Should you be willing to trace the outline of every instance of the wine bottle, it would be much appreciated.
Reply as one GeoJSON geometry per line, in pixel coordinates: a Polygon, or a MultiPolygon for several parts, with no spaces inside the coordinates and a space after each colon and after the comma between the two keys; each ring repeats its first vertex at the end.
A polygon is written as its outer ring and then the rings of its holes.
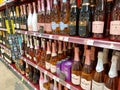
{"type": "Polygon", "coordinates": [[[113,6],[113,0],[107,0],[106,6],[107,12],[106,18],[107,22],[106,20],[107,26],[105,32],[105,36],[108,37],[110,32],[110,23],[112,16],[111,18],[113,6]]]}
{"type": "Polygon", "coordinates": [[[34,52],[33,43],[32,36],[30,36],[30,45],[29,54],[29,58],[32,62],[34,57],[34,52]]]}
{"type": "Polygon", "coordinates": [[[74,49],[74,61],[72,65],[72,74],[71,72],[72,76],[71,74],[72,77],[71,82],[75,85],[80,85],[80,78],[82,70],[82,66],[80,60],[79,53],[79,49],[80,48],[76,47],[74,49]]]}
{"type": "Polygon", "coordinates": [[[31,4],[28,4],[28,19],[27,19],[28,31],[32,31],[32,15],[31,4]]]}
{"type": "Polygon", "coordinates": [[[46,69],[49,70],[50,68],[50,64],[51,66],[50,62],[51,54],[50,43],[51,42],[47,41],[47,49],[46,53],[45,60],[46,69]]]}
{"type": "Polygon", "coordinates": [[[52,8],[51,3],[52,0],[46,0],[47,2],[47,6],[45,18],[45,32],[48,33],[52,33],[51,20],[51,16],[52,18],[51,13],[51,6],[52,8]]]}
{"type": "Polygon", "coordinates": [[[27,21],[28,15],[27,17],[26,5],[24,3],[23,8],[23,28],[24,30],[28,30],[27,21]]]}
{"type": "Polygon", "coordinates": [[[23,6],[21,4],[20,9],[20,29],[24,30],[23,29],[23,6]]]}
{"type": "Polygon", "coordinates": [[[56,66],[58,59],[56,51],[56,47],[54,41],[52,44],[52,52],[50,61],[51,63],[50,70],[52,73],[56,73],[56,69],[57,71],[56,66]]]}
{"type": "Polygon", "coordinates": [[[93,78],[92,83],[92,90],[97,90],[99,87],[99,90],[103,90],[104,88],[104,73],[103,60],[103,52],[98,52],[98,60],[96,68],[96,71],[93,78]]]}
{"type": "Polygon", "coordinates": [[[37,19],[36,6],[34,1],[33,4],[33,9],[32,22],[32,31],[38,31],[37,26],[37,19]]]}
{"type": "Polygon", "coordinates": [[[73,56],[71,52],[73,51],[72,46],[73,45],[69,42],[68,42],[67,55],[68,57],[73,58],[73,56]]]}
{"type": "Polygon", "coordinates": [[[90,0],[83,0],[82,5],[80,12],[79,21],[79,29],[78,33],[80,37],[90,37],[91,35],[91,28],[92,30],[91,25],[91,13],[90,4],[90,0]]]}
{"type": "Polygon", "coordinates": [[[119,27],[120,29],[120,22],[119,13],[118,13],[120,9],[120,0],[116,0],[116,2],[112,12],[112,19],[110,23],[110,40],[119,41],[120,39],[120,34],[119,29],[120,31],[119,27]]]}
{"type": "Polygon", "coordinates": [[[103,33],[104,35],[105,25],[105,17],[106,13],[105,15],[105,10],[106,6],[105,8],[106,2],[106,0],[98,0],[95,11],[94,20],[92,24],[92,28],[93,38],[103,38],[104,37],[103,33]]]}
{"type": "Polygon", "coordinates": [[[60,31],[61,29],[60,34],[68,34],[68,30],[69,18],[69,2],[68,4],[67,0],[62,0],[61,4],[62,2],[61,7],[61,11],[60,15],[61,13],[60,18],[60,31]]]}
{"type": "Polygon", "coordinates": [[[86,52],[85,65],[84,63],[83,69],[81,75],[81,85],[82,89],[87,90],[91,90],[92,80],[92,71],[91,66],[90,53],[90,49],[87,49],[86,52]]]}
{"type": "Polygon", "coordinates": [[[39,85],[40,90],[43,90],[43,86],[44,80],[42,72],[40,72],[39,85]]]}
{"type": "Polygon", "coordinates": [[[60,25],[59,27],[60,19],[60,13],[59,8],[60,8],[58,4],[58,1],[56,0],[53,1],[53,6],[51,14],[52,14],[52,18],[51,16],[52,21],[51,25],[52,29],[52,33],[55,34],[59,34],[60,32],[60,25]]]}
{"type": "Polygon", "coordinates": [[[76,0],[71,0],[70,4],[71,3],[70,15],[69,22],[69,35],[75,36],[77,33],[77,25],[76,27],[77,23],[76,25],[77,17],[77,7],[76,0]]]}
{"type": "Polygon", "coordinates": [[[96,0],[90,0],[90,2],[91,14],[92,22],[94,19],[94,17],[96,5],[96,0]]]}
{"type": "Polygon", "coordinates": [[[117,90],[118,88],[118,77],[117,68],[118,56],[114,55],[112,57],[111,64],[112,62],[110,69],[109,74],[108,72],[108,77],[105,82],[104,89],[105,90],[117,90]]]}
{"type": "Polygon", "coordinates": [[[53,90],[58,90],[57,85],[57,83],[54,79],[54,85],[53,90]]]}
{"type": "Polygon", "coordinates": [[[16,23],[15,28],[18,29],[20,29],[20,17],[19,10],[19,6],[16,6],[16,21],[15,19],[16,23]]]}

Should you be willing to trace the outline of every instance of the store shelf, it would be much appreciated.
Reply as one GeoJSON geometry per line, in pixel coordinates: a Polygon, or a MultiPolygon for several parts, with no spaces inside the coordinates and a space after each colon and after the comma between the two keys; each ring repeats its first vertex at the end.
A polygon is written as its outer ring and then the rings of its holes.
{"type": "Polygon", "coordinates": [[[26,57],[22,56],[21,59],[23,60],[34,67],[42,72],[51,78],[55,80],[64,86],[71,90],[83,90],[79,87],[81,86],[76,86],[74,85],[70,82],[65,81],[61,79],[54,74],[53,74],[49,71],[44,68],[37,65],[33,62],[27,59],[26,57]]]}
{"type": "Polygon", "coordinates": [[[26,83],[27,82],[34,90],[39,90],[39,85],[36,85],[31,82],[27,79],[25,75],[23,75],[16,69],[15,64],[10,64],[5,60],[1,57],[0,58],[6,65],[7,65],[14,71],[22,78],[22,82],[24,79],[26,83]]]}
{"type": "Polygon", "coordinates": [[[6,45],[0,44],[0,48],[1,47],[7,50],[8,52],[9,50],[9,54],[11,52],[10,49],[5,46],[6,45]]]}
{"type": "MultiPolygon", "coordinates": [[[[120,50],[120,42],[111,41],[108,39],[98,39],[88,38],[84,38],[69,36],[58,35],[48,34],[43,34],[45,33],[41,34],[43,33],[33,32],[20,30],[16,30],[16,33],[18,33],[30,35],[44,38],[58,40],[62,41],[75,43],[80,44],[94,46],[104,48],[112,49],[116,50],[120,50]]],[[[0,28],[0,30],[6,31],[6,29],[2,28],[0,28]]]]}

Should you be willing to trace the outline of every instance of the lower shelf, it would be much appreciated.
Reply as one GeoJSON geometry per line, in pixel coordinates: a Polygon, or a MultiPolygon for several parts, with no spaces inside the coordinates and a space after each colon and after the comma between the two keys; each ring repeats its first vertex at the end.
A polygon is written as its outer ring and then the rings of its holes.
{"type": "Polygon", "coordinates": [[[39,90],[39,85],[38,84],[34,84],[30,81],[28,80],[26,76],[21,74],[16,68],[15,64],[10,64],[5,60],[1,57],[0,58],[5,64],[6,64],[15,72],[23,79],[21,80],[27,82],[27,84],[28,84],[35,90],[39,90]]]}

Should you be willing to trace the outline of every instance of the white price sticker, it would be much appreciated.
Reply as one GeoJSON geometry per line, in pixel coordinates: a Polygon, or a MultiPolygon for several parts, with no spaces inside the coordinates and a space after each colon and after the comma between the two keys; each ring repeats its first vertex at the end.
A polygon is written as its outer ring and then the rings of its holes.
{"type": "Polygon", "coordinates": [[[87,40],[86,44],[87,42],[87,45],[94,45],[94,40],[87,40]]]}
{"type": "Polygon", "coordinates": [[[53,35],[49,35],[49,39],[52,39],[53,35]]]}
{"type": "Polygon", "coordinates": [[[44,74],[47,74],[47,71],[45,71],[44,74]]]}
{"type": "Polygon", "coordinates": [[[57,39],[62,40],[65,38],[61,36],[57,39]]]}
{"type": "Polygon", "coordinates": [[[27,34],[27,31],[24,33],[27,34]]]}
{"type": "Polygon", "coordinates": [[[70,88],[70,84],[67,84],[66,86],[69,90],[70,88]]]}
{"type": "Polygon", "coordinates": [[[36,33],[33,33],[34,36],[36,36],[36,33]]]}
{"type": "Polygon", "coordinates": [[[110,44],[110,48],[113,48],[114,46],[114,44],[110,44]]]}
{"type": "Polygon", "coordinates": [[[69,41],[69,37],[64,37],[64,41],[68,42],[69,41]]]}

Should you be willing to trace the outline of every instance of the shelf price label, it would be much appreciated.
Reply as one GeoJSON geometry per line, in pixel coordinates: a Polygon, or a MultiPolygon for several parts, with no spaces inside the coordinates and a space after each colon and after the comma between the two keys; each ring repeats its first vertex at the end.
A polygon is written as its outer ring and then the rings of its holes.
{"type": "Polygon", "coordinates": [[[36,64],[35,68],[38,69],[38,66],[36,64]]]}
{"type": "Polygon", "coordinates": [[[24,33],[27,34],[27,31],[24,33]]]}
{"type": "Polygon", "coordinates": [[[53,37],[53,35],[49,35],[49,39],[52,39],[53,37]]]}
{"type": "Polygon", "coordinates": [[[47,74],[47,71],[44,71],[44,74],[47,74]]]}
{"type": "Polygon", "coordinates": [[[23,83],[24,79],[23,76],[21,80],[23,83]]]}
{"type": "Polygon", "coordinates": [[[69,90],[70,88],[70,84],[66,84],[66,86],[69,90]]]}
{"type": "Polygon", "coordinates": [[[64,37],[64,39],[63,40],[67,42],[69,41],[69,37],[64,37]]]}
{"type": "Polygon", "coordinates": [[[85,44],[90,45],[94,45],[94,40],[88,40],[84,41],[85,44]]]}
{"type": "Polygon", "coordinates": [[[58,39],[61,40],[63,40],[65,38],[61,36],[60,35],[58,39]]]}

